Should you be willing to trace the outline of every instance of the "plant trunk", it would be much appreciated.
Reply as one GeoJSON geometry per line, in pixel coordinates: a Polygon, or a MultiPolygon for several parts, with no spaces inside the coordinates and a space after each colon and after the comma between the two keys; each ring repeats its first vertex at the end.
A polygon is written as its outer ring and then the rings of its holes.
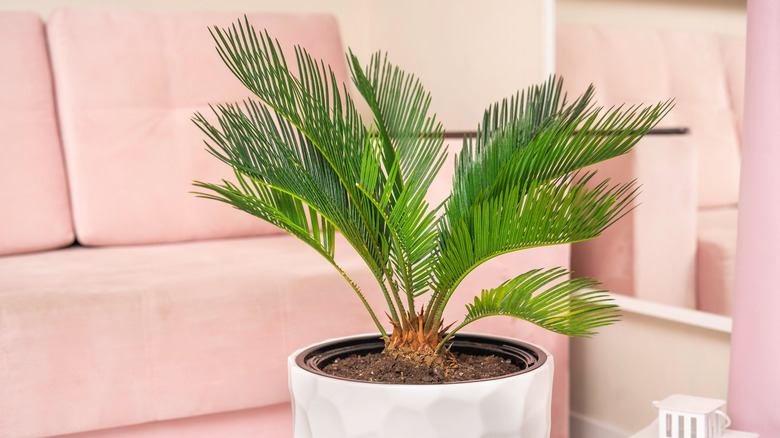
{"type": "Polygon", "coordinates": [[[396,360],[410,361],[416,365],[430,368],[441,366],[448,370],[457,368],[457,363],[447,347],[435,352],[441,342],[446,330],[441,322],[437,327],[426,329],[424,325],[423,311],[418,314],[410,314],[408,327],[405,328],[399,324],[393,323],[393,330],[391,336],[385,340],[385,347],[383,352],[396,360]]]}

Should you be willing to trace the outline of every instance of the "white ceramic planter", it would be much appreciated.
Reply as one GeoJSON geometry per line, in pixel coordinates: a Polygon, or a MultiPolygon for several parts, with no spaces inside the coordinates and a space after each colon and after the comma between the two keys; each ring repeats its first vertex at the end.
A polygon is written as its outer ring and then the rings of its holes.
{"type": "MultiPolygon", "coordinates": [[[[308,362],[311,366],[312,355],[328,346],[343,350],[345,346],[372,339],[377,340],[378,335],[363,335],[329,341],[293,353],[288,359],[289,381],[293,408],[294,438],[395,438],[411,436],[433,438],[549,438],[553,367],[553,357],[540,347],[505,338],[476,335],[461,335],[460,341],[467,349],[477,338],[498,345],[500,350],[524,350],[520,354],[533,355],[537,362],[524,372],[495,379],[458,383],[426,385],[408,385],[356,382],[319,374],[304,368],[308,362]]],[[[452,350],[459,349],[457,339],[452,350]]]]}

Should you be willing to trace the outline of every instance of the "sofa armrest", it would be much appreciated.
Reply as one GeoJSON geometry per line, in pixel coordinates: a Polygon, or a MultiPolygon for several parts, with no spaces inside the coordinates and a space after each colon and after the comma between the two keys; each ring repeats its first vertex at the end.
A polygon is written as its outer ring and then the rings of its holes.
{"type": "Polygon", "coordinates": [[[697,189],[696,154],[695,145],[687,135],[652,135],[644,138],[631,154],[600,164],[596,167],[600,174],[611,177],[616,181],[629,181],[636,178],[642,186],[637,208],[605,232],[601,237],[572,245],[572,267],[576,274],[589,276],[603,282],[604,287],[614,292],[662,303],[692,308],[696,306],[695,286],[697,189]]]}

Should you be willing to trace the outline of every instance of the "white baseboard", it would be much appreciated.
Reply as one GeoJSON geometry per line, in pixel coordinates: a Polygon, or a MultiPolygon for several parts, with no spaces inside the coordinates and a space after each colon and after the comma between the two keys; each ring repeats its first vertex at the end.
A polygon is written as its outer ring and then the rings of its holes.
{"type": "Polygon", "coordinates": [[[626,432],[618,430],[612,427],[590,418],[575,412],[571,412],[570,419],[570,430],[571,428],[570,438],[627,438],[631,435],[626,432]]]}

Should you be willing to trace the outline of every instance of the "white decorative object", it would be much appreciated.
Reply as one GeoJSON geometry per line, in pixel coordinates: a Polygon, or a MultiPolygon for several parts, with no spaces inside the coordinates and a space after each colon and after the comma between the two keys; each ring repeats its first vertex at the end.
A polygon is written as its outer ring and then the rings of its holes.
{"type": "Polygon", "coordinates": [[[662,401],[652,403],[659,410],[658,429],[658,438],[723,438],[723,432],[731,423],[730,418],[720,409],[725,405],[725,401],[717,399],[698,397],[678,394],[669,396],[662,401]]]}
{"type": "Polygon", "coordinates": [[[411,436],[422,436],[434,438],[466,438],[497,437],[550,438],[550,412],[553,371],[553,358],[549,354],[541,366],[528,372],[497,379],[461,383],[421,385],[413,384],[387,384],[350,381],[314,373],[302,368],[295,359],[306,348],[290,355],[288,362],[289,380],[292,397],[294,428],[294,438],[395,438],[411,436]]]}
{"type": "MultiPolygon", "coordinates": [[[[641,431],[631,436],[630,438],[654,438],[658,437],[659,429],[658,421],[656,418],[653,422],[641,431]]],[[[722,438],[759,438],[759,434],[737,431],[728,429],[723,432],[722,438]]]]}

